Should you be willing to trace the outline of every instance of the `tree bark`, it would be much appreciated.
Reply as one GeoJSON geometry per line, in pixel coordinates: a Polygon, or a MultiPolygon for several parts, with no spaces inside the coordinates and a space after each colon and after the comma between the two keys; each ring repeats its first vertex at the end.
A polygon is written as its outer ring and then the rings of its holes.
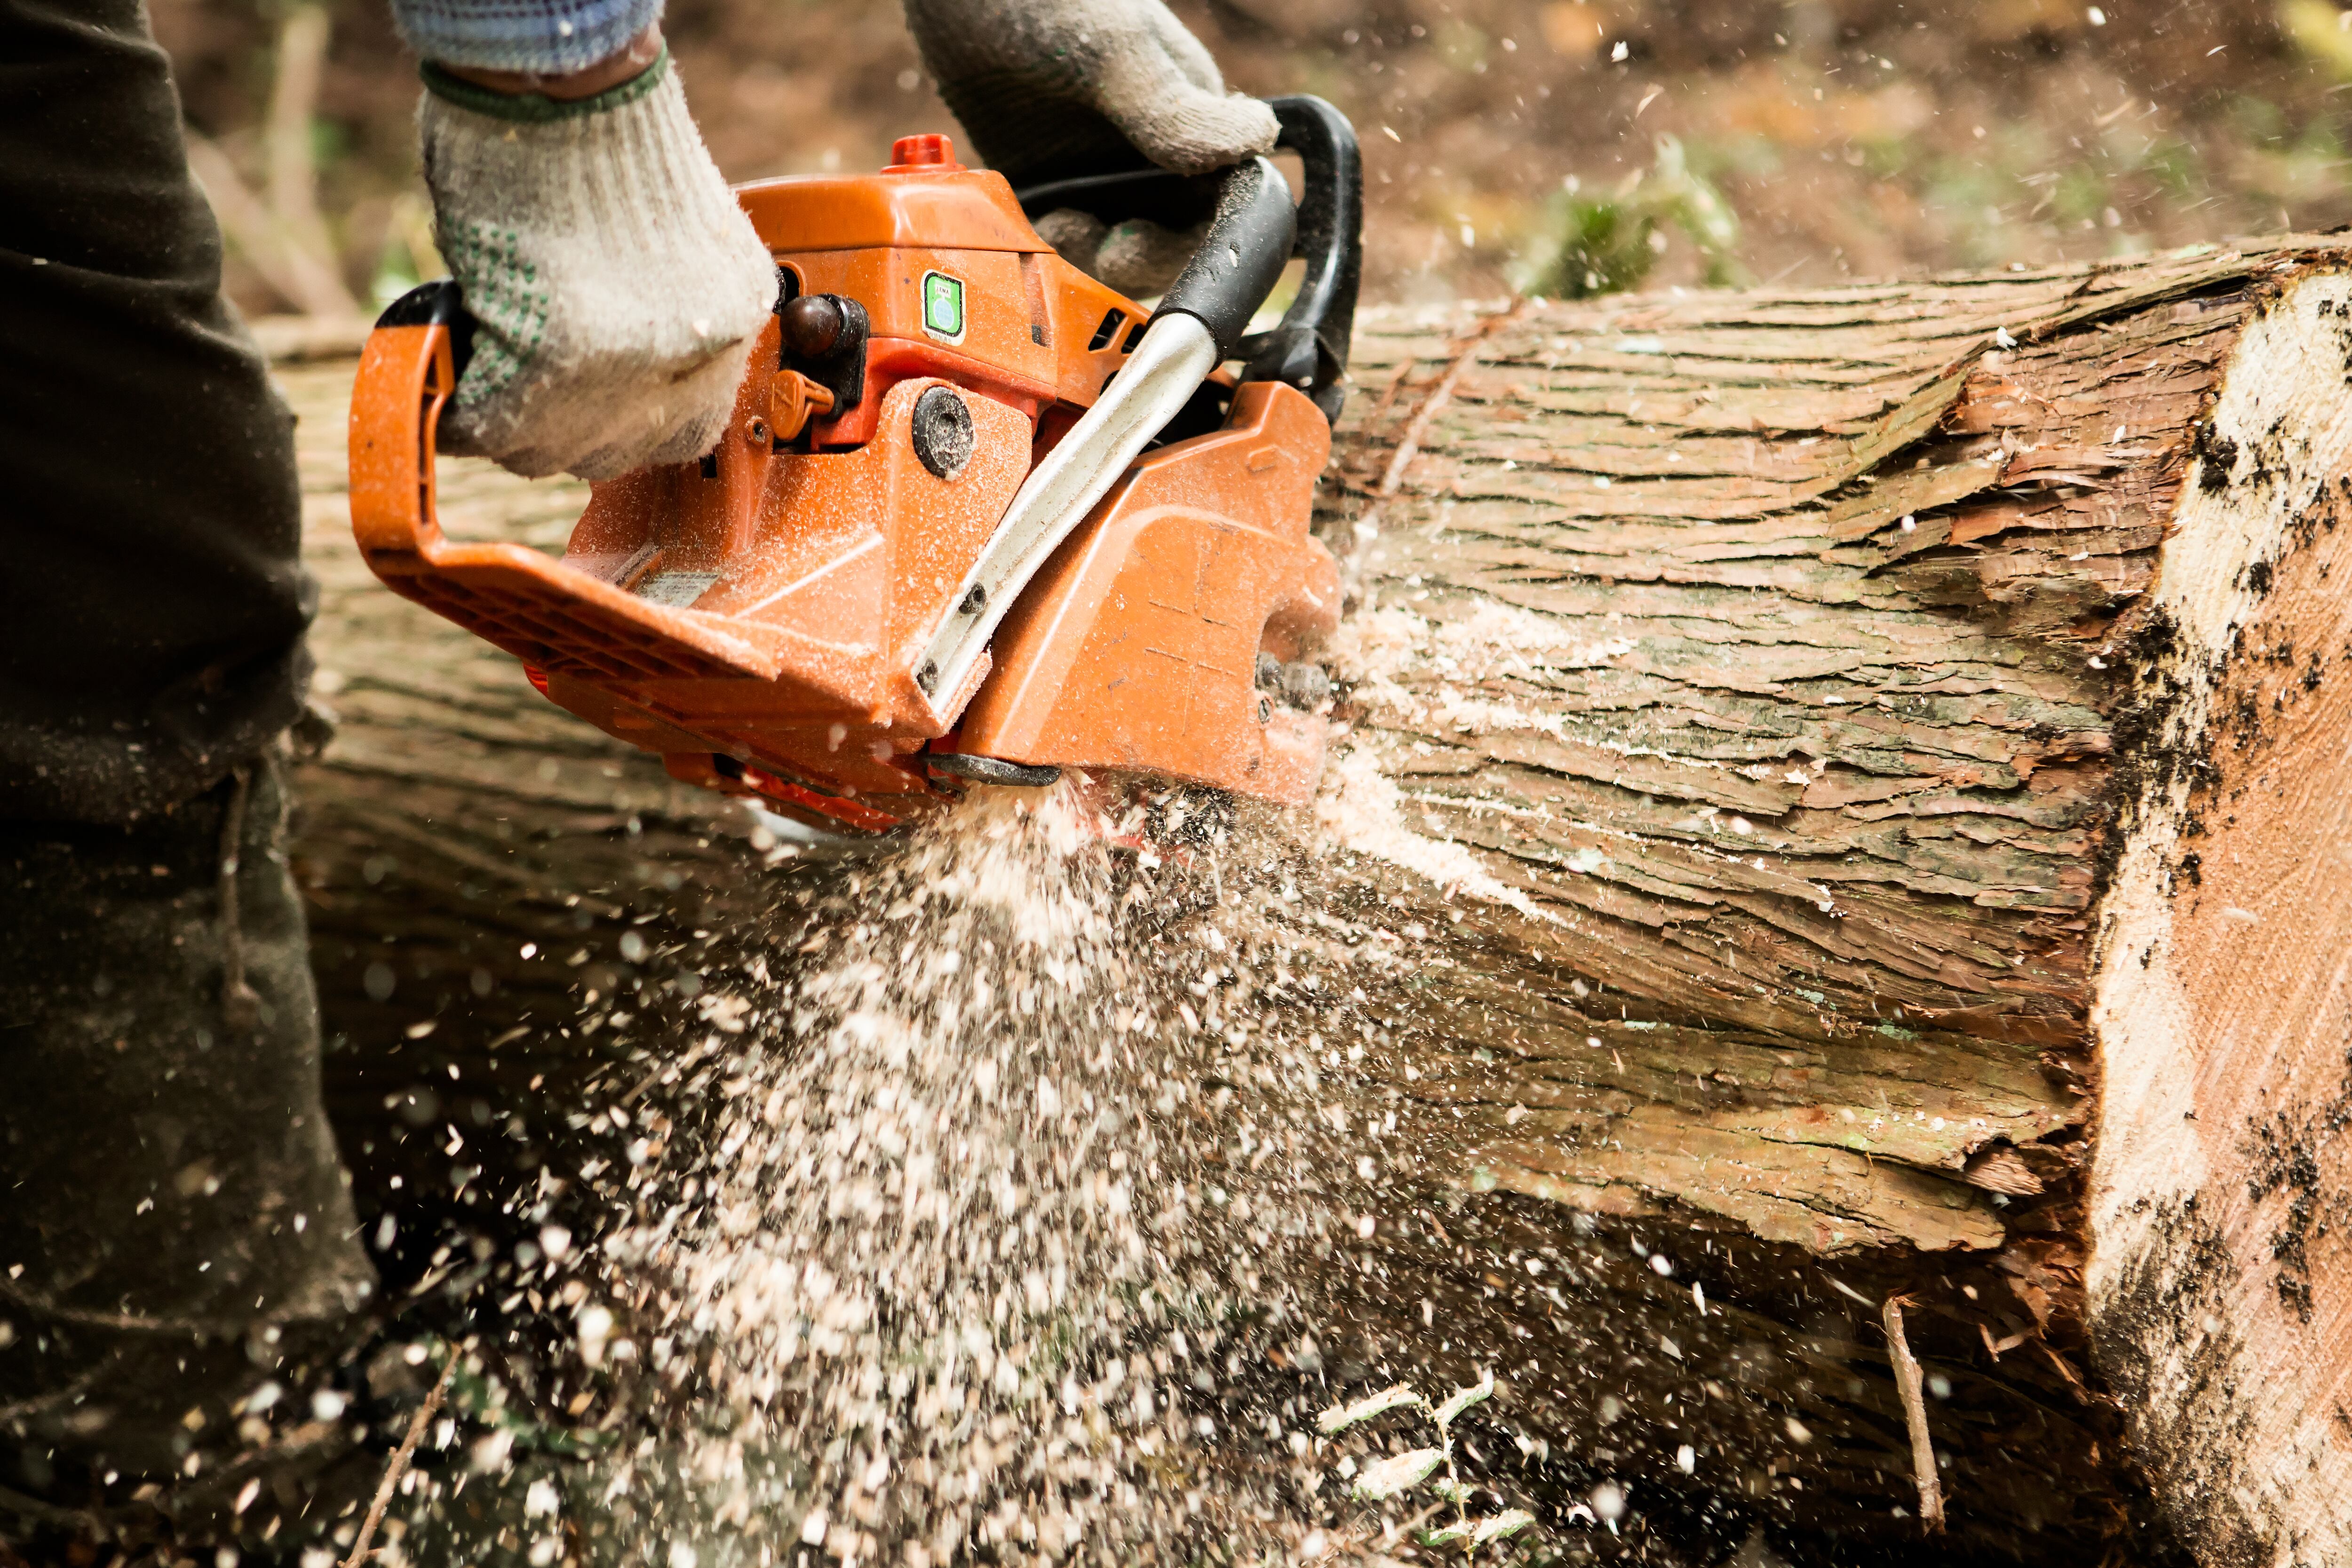
{"type": "Polygon", "coordinates": [[[1323,804],[1332,840],[1459,889],[1423,951],[1415,1096],[1449,1100],[1479,1130],[1467,1179],[1675,1237],[1676,1263],[1710,1230],[1790,1271],[1777,1295],[1738,1269],[1707,1291],[1793,1327],[1818,1307],[1839,1320],[1810,1445],[1727,1444],[1750,1491],[1789,1479],[1882,1515],[1906,1489],[1893,1392],[1860,1296],[1912,1295],[1916,1347],[1953,1385],[1932,1413],[1956,1533],[2023,1542],[2133,1531],[2132,1452],[2181,1540],[2210,1562],[2342,1555],[2349,1420],[2337,1413],[2341,1152],[2346,912],[2341,594],[2327,595],[2346,467],[2347,285],[2337,247],[2273,250],[1801,296],[1712,295],[1369,324],[1358,374],[1381,393],[1346,445],[1375,523],[1338,655],[1357,729],[1323,804]]]}
{"type": "MultiPolygon", "coordinates": [[[[1931,283],[1365,313],[1321,525],[1351,574],[1352,608],[1331,648],[1341,727],[1297,881],[1234,894],[1364,999],[1372,1047],[1339,1114],[1399,1112],[1426,1130],[1412,1187],[1389,1190],[1328,1279],[1323,1358],[1338,1379],[1421,1362],[1435,1375],[1497,1370],[1523,1485],[1557,1501],[1614,1483],[1685,1553],[1762,1524],[1792,1553],[1920,1541],[1919,1485],[1880,1309],[1900,1295],[1949,1528],[1927,1552],[1964,1557],[2327,1561],[2348,1549],[2343,1176],[2352,809],[2342,788],[2352,615],[2332,580],[2351,437],[2352,280],[2333,241],[1931,283]]],[[[599,1065],[595,1039],[541,1030],[498,1059],[519,1018],[572,1019],[582,994],[638,984],[619,937],[658,948],[758,912],[760,845],[741,816],[537,700],[504,658],[374,587],[352,553],[339,496],[345,367],[289,373],[304,423],[311,553],[326,591],[316,646],[342,732],[305,774],[301,843],[343,1131],[365,1218],[433,1159],[394,1135],[428,1088],[439,1116],[486,1126],[599,1065]]],[[[558,545],[580,493],[444,464],[452,522],[558,545]]]]}

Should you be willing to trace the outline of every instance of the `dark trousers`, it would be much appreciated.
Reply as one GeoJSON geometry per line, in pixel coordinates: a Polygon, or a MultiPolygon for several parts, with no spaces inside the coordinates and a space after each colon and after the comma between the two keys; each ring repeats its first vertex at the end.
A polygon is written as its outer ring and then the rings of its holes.
{"type": "Polygon", "coordinates": [[[199,1542],[300,1512],[283,1480],[335,1437],[312,1397],[373,1287],[320,1100],[318,1016],[299,901],[285,859],[283,774],[269,748],[299,710],[314,589],[299,564],[299,506],[289,413],[219,289],[220,236],[186,165],[176,93],[137,0],[0,0],[0,1537],[43,1562],[66,1537],[199,1542]]]}
{"type": "Polygon", "coordinates": [[[266,366],[220,294],[220,237],[188,170],[174,87],[137,0],[0,0],[0,819],[120,823],[195,796],[292,722],[308,671],[301,638],[317,596],[299,561],[299,508],[289,411],[270,388],[266,366]]]}

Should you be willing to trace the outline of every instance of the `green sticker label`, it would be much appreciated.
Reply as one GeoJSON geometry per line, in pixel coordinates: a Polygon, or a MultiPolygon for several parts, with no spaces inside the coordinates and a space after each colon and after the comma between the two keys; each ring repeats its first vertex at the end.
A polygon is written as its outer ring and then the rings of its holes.
{"type": "Polygon", "coordinates": [[[960,279],[940,272],[929,272],[922,279],[922,300],[924,326],[931,332],[952,340],[961,338],[965,331],[964,286],[960,279]]]}

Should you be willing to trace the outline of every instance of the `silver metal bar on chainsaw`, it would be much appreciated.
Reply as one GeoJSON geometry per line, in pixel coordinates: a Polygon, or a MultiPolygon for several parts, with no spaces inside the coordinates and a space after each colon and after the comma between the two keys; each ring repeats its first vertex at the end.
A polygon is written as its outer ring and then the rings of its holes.
{"type": "Polygon", "coordinates": [[[1111,488],[1153,437],[1175,416],[1220,361],[1219,346],[1208,325],[1190,314],[1164,314],[1154,320],[1102,395],[1075,424],[1024,482],[956,595],[955,602],[917,663],[917,682],[941,720],[954,718],[942,705],[955,701],[999,622],[1045,561],[1111,488]]]}

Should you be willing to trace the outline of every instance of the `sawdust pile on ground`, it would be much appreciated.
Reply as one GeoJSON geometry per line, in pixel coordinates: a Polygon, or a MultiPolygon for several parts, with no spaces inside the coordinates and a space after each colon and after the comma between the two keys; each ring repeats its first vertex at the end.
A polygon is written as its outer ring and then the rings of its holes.
{"type": "Polygon", "coordinates": [[[1335,1506],[1309,1452],[1314,1351],[1284,1302],[1297,1254],[1322,1247],[1337,1216],[1318,1172],[1331,1165],[1303,1102],[1282,1110],[1292,1065],[1315,1061],[1314,1008],[1241,1005],[1269,984],[1220,934],[1219,835],[1202,837],[1177,802],[1156,833],[1202,844],[1190,866],[1116,860],[1087,827],[1087,809],[1063,798],[974,802],[898,853],[814,879],[706,1007],[718,1027],[704,1056],[673,1075],[666,1138],[640,1138],[610,1195],[627,1216],[601,1243],[605,1289],[580,1309],[581,1352],[594,1361],[636,1358],[691,1430],[678,1445],[641,1444],[617,1468],[609,1493],[644,1499],[633,1527],[651,1561],[722,1563],[1005,1560],[1177,1561],[1291,1548],[1335,1506]],[[1220,1076],[1255,1085],[1255,1114],[1202,1097],[1220,1076]]]}

